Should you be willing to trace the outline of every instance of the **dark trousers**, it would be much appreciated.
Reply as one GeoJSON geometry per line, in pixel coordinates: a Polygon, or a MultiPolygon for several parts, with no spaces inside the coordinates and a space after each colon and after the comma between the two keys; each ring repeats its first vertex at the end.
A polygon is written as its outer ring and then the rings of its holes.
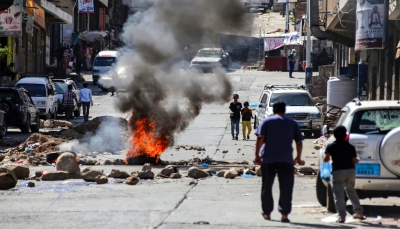
{"type": "Polygon", "coordinates": [[[294,66],[295,62],[289,61],[289,75],[291,78],[294,68],[294,66]]]}
{"type": "Polygon", "coordinates": [[[90,106],[90,102],[82,102],[83,114],[85,122],[86,121],[88,121],[89,113],[90,106]]]}
{"type": "Polygon", "coordinates": [[[63,61],[63,57],[61,58],[57,58],[57,67],[62,68],[63,68],[64,62],[63,61]]]}
{"type": "Polygon", "coordinates": [[[81,61],[76,61],[76,67],[75,65],[76,74],[80,74],[81,70],[81,65],[82,65],[81,61]]]}
{"type": "Polygon", "coordinates": [[[72,116],[72,115],[74,108],[73,106],[66,106],[65,109],[66,111],[65,112],[66,120],[69,121],[72,116]]]}
{"type": "Polygon", "coordinates": [[[293,164],[285,163],[271,163],[267,164],[261,164],[262,182],[262,190],[261,195],[262,207],[263,213],[269,215],[273,210],[274,204],[272,192],[272,189],[275,177],[278,175],[279,187],[280,191],[279,204],[278,209],[280,213],[284,215],[288,215],[291,211],[292,205],[292,198],[294,182],[294,169],[293,164]]]}

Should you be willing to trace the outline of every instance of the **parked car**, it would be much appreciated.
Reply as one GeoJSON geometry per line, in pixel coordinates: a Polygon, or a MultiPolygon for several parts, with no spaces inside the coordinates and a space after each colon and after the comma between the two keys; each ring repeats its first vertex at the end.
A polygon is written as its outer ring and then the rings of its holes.
{"type": "MultiPolygon", "coordinates": [[[[68,85],[72,85],[72,91],[76,94],[78,102],[79,100],[80,91],[78,88],[76,84],[73,80],[67,79],[54,79],[53,81],[57,92],[57,96],[58,106],[57,110],[58,114],[65,114],[65,109],[62,105],[62,101],[64,92],[68,91],[68,85]]],[[[74,100],[74,115],[75,117],[79,117],[81,113],[81,107],[78,106],[74,100]]]]}
{"type": "MultiPolygon", "coordinates": [[[[93,84],[96,85],[101,77],[101,76],[105,74],[111,70],[113,65],[117,62],[120,55],[118,51],[102,51],[97,54],[97,55],[94,60],[93,67],[93,84]]],[[[108,89],[100,87],[104,91],[108,91],[108,89]]]]}
{"type": "Polygon", "coordinates": [[[23,133],[34,132],[38,132],[40,127],[40,115],[39,111],[36,106],[34,101],[30,95],[28,91],[23,88],[11,87],[0,87],[0,110],[5,111],[4,118],[1,133],[2,136],[6,135],[9,126],[15,126],[19,128],[23,133]]]}
{"type": "Polygon", "coordinates": [[[323,119],[322,114],[318,106],[323,106],[323,104],[315,104],[310,94],[306,91],[304,86],[300,85],[274,85],[266,84],[261,94],[255,111],[254,128],[257,128],[260,122],[267,117],[273,115],[273,104],[278,101],[282,101],[286,103],[286,116],[295,120],[306,137],[311,137],[313,133],[316,138],[321,136],[323,124],[323,119]]]}
{"type": "Polygon", "coordinates": [[[37,108],[39,109],[40,114],[44,119],[57,118],[57,93],[54,87],[54,85],[51,79],[54,76],[50,75],[30,74],[21,75],[22,78],[16,83],[16,87],[22,87],[27,90],[34,100],[35,100],[37,108]]]}
{"type": "MultiPolygon", "coordinates": [[[[352,102],[350,102],[341,110],[335,126],[345,126],[348,131],[348,142],[355,146],[359,161],[355,169],[356,177],[355,184],[355,188],[360,199],[369,198],[386,198],[390,196],[400,197],[400,102],[396,101],[360,101],[356,99],[352,102]]],[[[316,193],[318,201],[323,206],[327,206],[329,211],[335,212],[333,194],[329,182],[322,180],[318,174],[316,182],[316,193]]],[[[325,151],[323,146],[319,153],[319,160],[321,166],[322,164],[325,151]]],[[[332,134],[325,143],[326,145],[336,140],[332,134]]],[[[323,130],[324,135],[330,135],[325,125],[323,130]]]]}
{"type": "Polygon", "coordinates": [[[229,68],[228,67],[230,63],[229,54],[224,51],[223,49],[219,48],[205,48],[199,50],[194,58],[193,58],[189,67],[199,69],[205,71],[210,71],[214,68],[219,67],[229,68]]]}

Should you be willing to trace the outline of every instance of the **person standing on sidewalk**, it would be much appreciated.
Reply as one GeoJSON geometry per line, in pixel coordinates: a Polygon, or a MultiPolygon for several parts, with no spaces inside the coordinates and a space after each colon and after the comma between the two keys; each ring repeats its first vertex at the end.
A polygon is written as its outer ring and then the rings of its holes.
{"type": "Polygon", "coordinates": [[[355,213],[353,216],[354,219],[365,219],[356,190],[355,192],[355,166],[358,162],[356,151],[355,147],[346,141],[347,131],[344,126],[339,126],[334,129],[333,133],[336,140],[332,143],[328,145],[325,151],[324,161],[328,163],[332,156],[332,181],[333,185],[332,188],[336,209],[339,214],[338,223],[344,223],[346,219],[346,203],[344,195],[344,191],[346,191],[348,197],[351,201],[355,213]]]}
{"type": "Polygon", "coordinates": [[[262,216],[267,220],[271,220],[271,213],[273,210],[273,203],[272,188],[276,175],[278,175],[280,193],[279,204],[278,208],[281,214],[281,222],[289,223],[288,215],[290,214],[292,206],[292,198],[294,182],[294,163],[301,163],[302,145],[303,137],[297,122],[292,119],[285,117],[286,105],[284,102],[277,102],[273,104],[274,115],[264,119],[256,131],[257,137],[254,163],[261,165],[262,183],[261,199],[262,205],[262,216]],[[297,156],[293,160],[293,147],[292,149],[293,139],[296,143],[297,156]]]}
{"type": "Polygon", "coordinates": [[[87,83],[83,83],[83,85],[84,89],[80,90],[80,97],[79,102],[82,104],[83,110],[84,121],[87,122],[89,117],[89,112],[90,106],[93,106],[92,93],[92,91],[91,90],[86,87],[88,87],[87,83]]]}
{"type": "Polygon", "coordinates": [[[294,68],[294,66],[296,62],[296,50],[294,49],[292,49],[291,54],[288,55],[287,60],[288,58],[289,68],[289,77],[291,78],[295,78],[292,75],[294,68]]]}
{"type": "Polygon", "coordinates": [[[73,89],[72,85],[68,85],[68,91],[64,92],[63,96],[62,103],[65,109],[66,119],[68,122],[72,116],[72,113],[74,109],[74,100],[78,105],[77,97],[76,99],[76,94],[71,90],[73,89]]]}
{"type": "Polygon", "coordinates": [[[91,59],[92,61],[92,49],[89,44],[86,47],[86,51],[85,55],[86,59],[86,67],[88,71],[91,70],[92,66],[91,59]]]}
{"type": "Polygon", "coordinates": [[[251,124],[251,120],[253,117],[251,109],[249,109],[249,102],[247,101],[245,101],[243,105],[244,105],[244,107],[241,111],[242,119],[242,124],[243,140],[249,140],[250,138],[250,134],[252,129],[251,124]],[[247,132],[247,134],[245,133],[247,132]],[[247,128],[247,131],[246,130],[247,128]]]}
{"type": "Polygon", "coordinates": [[[240,117],[240,113],[242,108],[242,105],[239,101],[238,103],[239,96],[238,94],[234,94],[233,97],[234,102],[230,103],[229,109],[230,109],[231,128],[232,140],[238,140],[239,130],[240,117]],[[234,135],[234,130],[236,129],[236,135],[234,135]],[[235,127],[236,125],[236,128],[235,127]]]}
{"type": "Polygon", "coordinates": [[[75,53],[75,64],[76,64],[75,68],[76,70],[76,74],[80,75],[82,63],[82,54],[81,47],[79,46],[77,46],[75,53]]]}

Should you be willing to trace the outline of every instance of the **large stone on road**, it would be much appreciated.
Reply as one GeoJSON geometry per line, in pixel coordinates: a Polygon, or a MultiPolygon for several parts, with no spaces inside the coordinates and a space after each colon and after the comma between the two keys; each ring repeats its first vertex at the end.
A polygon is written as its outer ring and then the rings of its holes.
{"type": "Polygon", "coordinates": [[[175,169],[174,166],[168,165],[167,167],[162,169],[160,172],[161,175],[169,177],[172,173],[176,173],[180,170],[179,169],[175,169]]]}
{"type": "Polygon", "coordinates": [[[80,169],[78,163],[76,159],[76,155],[68,152],[64,152],[66,153],[62,153],[57,159],[56,166],[56,170],[59,171],[65,171],[69,173],[74,177],[72,178],[81,178],[81,174],[80,169]]]}
{"type": "Polygon", "coordinates": [[[110,175],[109,173],[108,177],[119,178],[125,179],[126,178],[130,177],[130,176],[127,172],[118,170],[112,169],[110,175]]]}
{"type": "Polygon", "coordinates": [[[29,177],[30,171],[28,167],[18,165],[8,164],[9,165],[4,165],[1,167],[11,170],[15,174],[18,179],[24,179],[29,177]]]}
{"type": "Polygon", "coordinates": [[[95,177],[95,182],[98,184],[104,184],[108,183],[108,178],[104,175],[99,175],[95,177]]]}
{"type": "Polygon", "coordinates": [[[60,180],[71,179],[73,175],[65,171],[47,171],[42,175],[41,179],[44,181],[51,181],[60,180]]]}
{"type": "Polygon", "coordinates": [[[139,178],[135,176],[132,176],[127,178],[125,183],[129,185],[135,185],[139,182],[139,178]]]}
{"type": "Polygon", "coordinates": [[[17,183],[17,178],[15,174],[10,170],[9,169],[0,167],[0,190],[5,190],[10,189],[15,187],[17,183]]]}
{"type": "Polygon", "coordinates": [[[152,171],[146,170],[148,171],[141,171],[138,173],[138,177],[141,179],[153,179],[154,177],[154,173],[152,171]]]}
{"type": "Polygon", "coordinates": [[[188,171],[188,175],[189,177],[197,179],[207,177],[209,176],[207,172],[204,171],[199,169],[196,167],[190,167],[188,171]]]}
{"type": "Polygon", "coordinates": [[[225,170],[224,177],[224,178],[229,179],[233,179],[238,176],[239,173],[238,172],[235,168],[232,168],[230,169],[226,171],[225,170]]]}
{"type": "Polygon", "coordinates": [[[82,179],[88,182],[94,182],[97,176],[101,176],[104,175],[102,171],[103,170],[99,170],[93,169],[90,167],[89,167],[84,170],[83,169],[82,175],[82,179]]]}

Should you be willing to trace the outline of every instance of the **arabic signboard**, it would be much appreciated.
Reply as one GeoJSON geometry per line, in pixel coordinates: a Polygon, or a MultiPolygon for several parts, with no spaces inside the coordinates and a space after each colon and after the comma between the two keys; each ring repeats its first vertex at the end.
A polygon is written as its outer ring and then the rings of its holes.
{"type": "Polygon", "coordinates": [[[277,49],[283,46],[284,37],[271,37],[269,38],[264,38],[264,51],[269,51],[277,49]]]}
{"type": "Polygon", "coordinates": [[[94,13],[94,0],[78,0],[79,9],[79,13],[82,14],[90,14],[94,13]]]}
{"type": "Polygon", "coordinates": [[[0,11],[0,37],[17,37],[21,36],[22,26],[22,0],[14,0],[14,2],[12,6],[6,10],[0,11]]]}
{"type": "Polygon", "coordinates": [[[292,32],[294,33],[289,33],[285,34],[284,41],[284,45],[301,45],[303,44],[303,40],[302,42],[300,34],[299,32],[292,32]]]}
{"type": "Polygon", "coordinates": [[[356,38],[355,50],[378,49],[384,48],[384,26],[387,21],[385,19],[386,15],[385,8],[385,0],[357,0],[356,23],[356,38]]]}

